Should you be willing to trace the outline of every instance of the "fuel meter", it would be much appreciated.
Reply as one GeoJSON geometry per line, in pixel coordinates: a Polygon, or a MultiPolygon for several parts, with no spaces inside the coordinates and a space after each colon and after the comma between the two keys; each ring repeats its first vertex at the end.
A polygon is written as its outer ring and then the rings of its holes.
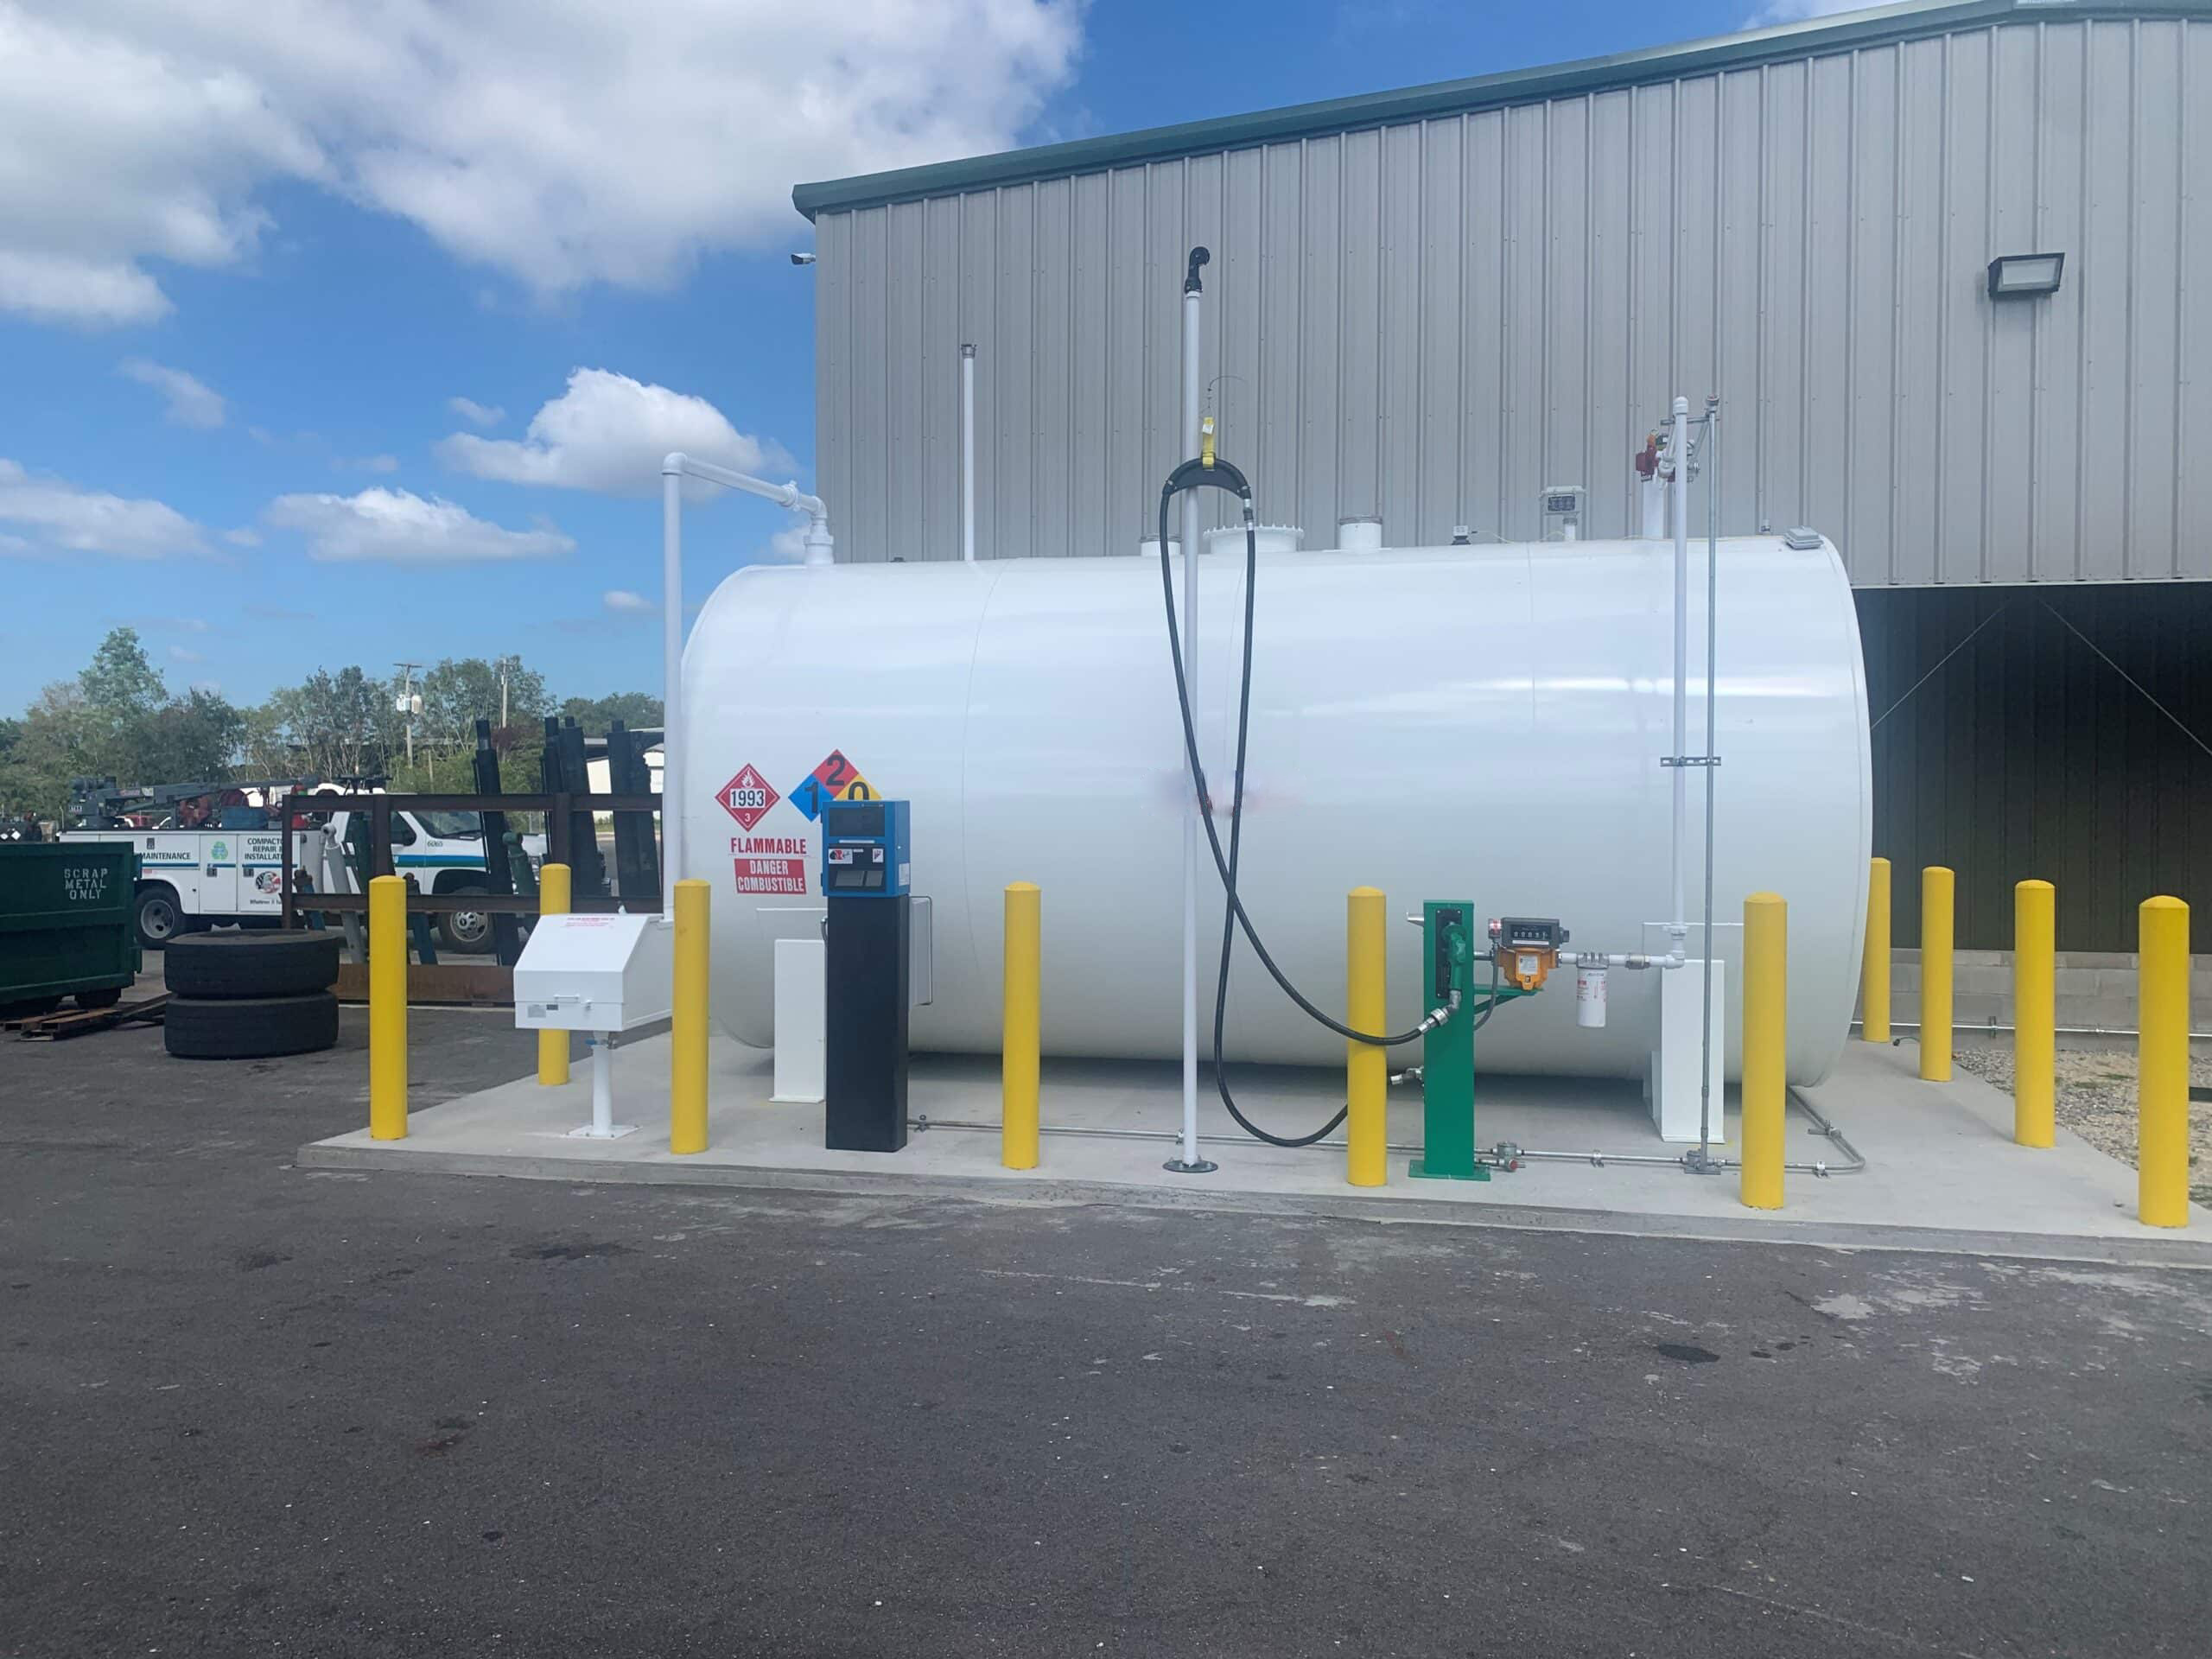
{"type": "Polygon", "coordinates": [[[1492,957],[1502,981],[1525,992],[1540,988],[1558,963],[1559,951],[1569,941],[1569,931],[1556,918],[1510,917],[1491,919],[1488,928],[1492,957]]]}

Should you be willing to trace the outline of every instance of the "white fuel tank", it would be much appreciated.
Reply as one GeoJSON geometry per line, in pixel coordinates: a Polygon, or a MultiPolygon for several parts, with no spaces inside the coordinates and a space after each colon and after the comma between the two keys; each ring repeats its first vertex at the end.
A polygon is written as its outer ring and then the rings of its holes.
{"type": "MultiPolygon", "coordinates": [[[[713,1001],[721,1022],[747,1044],[772,1044],[773,941],[816,936],[822,913],[815,802],[826,779],[912,801],[912,890],[935,901],[935,999],[912,1016],[918,1048],[994,1052],[1000,1038],[1002,888],[1015,880],[1042,887],[1044,1046],[1048,1053],[1157,1058],[1179,1053],[1185,771],[1156,557],[747,568],[721,582],[698,620],[684,656],[682,751],[686,874],[713,882],[713,1001]]],[[[1263,555],[1260,561],[1241,894],[1276,960],[1320,1006],[1344,1007],[1344,893],[1363,883],[1385,891],[1394,918],[1433,899],[1471,900],[1478,915],[1559,916],[1580,950],[1664,952],[1670,899],[1671,543],[1630,541],[1263,555]]],[[[1743,897],[1770,889],[1789,900],[1789,1076],[1801,1084],[1823,1077],[1839,1056],[1855,1001],[1870,835],[1869,734],[1853,598],[1836,550],[1761,537],[1720,543],[1715,955],[1737,958],[1743,897]]],[[[1478,1039],[1484,1069],[1641,1076],[1656,1030],[1656,971],[1614,970],[1605,1026],[1578,1027],[1571,969],[1535,998],[1503,1007],[1478,1039]]],[[[1241,557],[1201,559],[1198,722],[1225,835],[1244,586],[1241,557]]],[[[1240,941],[1229,1005],[1228,1051],[1236,1059],[1341,1065],[1344,1044],[1288,1003],[1240,941]]],[[[1419,1020],[1419,929],[1394,921],[1389,971],[1392,1027],[1419,1020]]],[[[1209,1022],[1223,906],[1210,859],[1203,864],[1201,976],[1209,1022]]],[[[1699,951],[1704,776],[1690,772],[1689,949],[1699,951]]],[[[1705,626],[1692,608],[1688,750],[1703,748],[1705,626]]],[[[1691,548],[1690,592],[1703,597],[1705,547],[1691,548]]]]}

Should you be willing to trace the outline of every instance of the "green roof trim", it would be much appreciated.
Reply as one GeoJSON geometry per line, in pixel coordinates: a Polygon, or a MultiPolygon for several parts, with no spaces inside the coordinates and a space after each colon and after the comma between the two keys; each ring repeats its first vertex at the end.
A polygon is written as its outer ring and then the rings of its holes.
{"type": "Polygon", "coordinates": [[[2082,18],[2212,17],[2210,0],[1916,0],[1907,3],[1715,38],[1396,90],[1219,118],[794,187],[792,203],[805,217],[1098,171],[1150,162],[1353,130],[1945,34],[2003,22],[2082,18]]]}

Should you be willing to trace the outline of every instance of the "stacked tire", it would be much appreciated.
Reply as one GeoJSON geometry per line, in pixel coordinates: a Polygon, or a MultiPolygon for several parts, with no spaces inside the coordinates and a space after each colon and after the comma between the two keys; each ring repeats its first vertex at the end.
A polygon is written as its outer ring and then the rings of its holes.
{"type": "Polygon", "coordinates": [[[302,931],[239,931],[181,935],[168,940],[164,972],[170,999],[164,1012],[165,1047],[172,1057],[216,1059],[265,1058],[321,1051],[334,1046],[338,1033],[338,1002],[331,989],[338,976],[340,938],[335,932],[302,931]]]}

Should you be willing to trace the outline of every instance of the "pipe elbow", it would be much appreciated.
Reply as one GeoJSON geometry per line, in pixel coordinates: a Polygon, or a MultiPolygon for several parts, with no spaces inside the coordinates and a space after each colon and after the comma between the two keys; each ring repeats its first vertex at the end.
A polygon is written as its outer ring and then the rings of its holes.
{"type": "Polygon", "coordinates": [[[660,469],[663,476],[680,476],[686,469],[688,458],[683,452],[671,452],[664,455],[660,469]]]}

